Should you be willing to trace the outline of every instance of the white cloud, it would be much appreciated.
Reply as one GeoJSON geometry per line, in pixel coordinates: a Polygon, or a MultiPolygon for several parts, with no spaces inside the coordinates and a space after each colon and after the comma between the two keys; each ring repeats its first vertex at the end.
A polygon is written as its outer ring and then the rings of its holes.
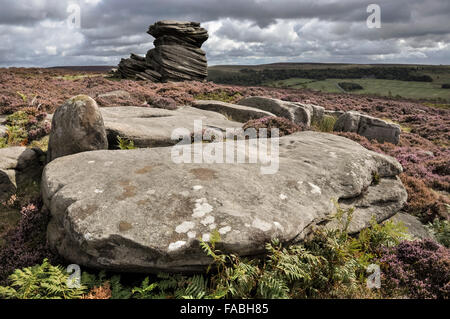
{"type": "Polygon", "coordinates": [[[421,0],[378,0],[382,10],[382,29],[368,29],[365,24],[367,16],[366,5],[357,0],[319,0],[315,1],[287,0],[274,1],[262,0],[126,0],[0,0],[0,66],[36,66],[94,64],[117,64],[121,58],[133,52],[144,55],[152,46],[153,38],[145,33],[149,25],[158,20],[171,19],[200,21],[209,31],[210,37],[203,48],[207,53],[210,64],[251,64],[283,61],[314,62],[359,62],[448,63],[450,59],[450,2],[446,0],[428,0],[426,4],[421,0]],[[81,6],[81,29],[71,29],[67,27],[67,5],[74,2],[81,6]]]}

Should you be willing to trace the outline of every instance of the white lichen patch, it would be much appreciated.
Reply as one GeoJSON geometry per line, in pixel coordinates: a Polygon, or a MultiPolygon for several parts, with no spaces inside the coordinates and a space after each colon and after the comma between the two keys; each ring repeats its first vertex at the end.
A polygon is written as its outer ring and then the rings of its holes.
{"type": "Polygon", "coordinates": [[[262,220],[258,218],[254,218],[256,219],[252,222],[252,227],[253,227],[265,232],[271,230],[272,228],[272,224],[262,220]]]}
{"type": "Polygon", "coordinates": [[[189,191],[182,191],[184,192],[180,192],[180,195],[184,197],[188,197],[189,195],[189,191]]]}
{"type": "Polygon", "coordinates": [[[195,223],[194,222],[186,221],[176,227],[175,231],[178,233],[186,233],[195,227],[195,223]]]}
{"type": "Polygon", "coordinates": [[[101,194],[105,191],[100,189],[96,189],[95,188],[94,193],[99,194],[101,194]]]}
{"type": "Polygon", "coordinates": [[[335,152],[329,152],[330,157],[333,158],[337,158],[337,156],[335,152]]]}
{"type": "Polygon", "coordinates": [[[202,224],[205,226],[209,225],[214,223],[215,219],[213,216],[208,216],[202,220],[201,223],[202,224]]]}
{"type": "Polygon", "coordinates": [[[207,234],[203,234],[202,237],[202,241],[207,242],[209,242],[211,237],[211,236],[208,232],[207,234]]]}
{"type": "Polygon", "coordinates": [[[114,163],[115,162],[109,161],[108,161],[104,163],[104,166],[112,166],[114,163]]]}
{"type": "Polygon", "coordinates": [[[146,192],[148,196],[149,195],[153,195],[157,192],[155,190],[151,189],[146,192]]]}
{"type": "Polygon", "coordinates": [[[178,250],[184,246],[186,245],[186,241],[177,241],[177,242],[169,244],[168,251],[170,252],[178,250]]]}
{"type": "Polygon", "coordinates": [[[223,227],[218,230],[219,234],[224,235],[230,232],[233,229],[229,226],[224,226],[226,227],[223,227]]]}
{"type": "Polygon", "coordinates": [[[199,185],[195,185],[197,186],[193,186],[193,190],[195,191],[199,191],[199,190],[203,189],[203,186],[199,185]]]}
{"type": "Polygon", "coordinates": [[[188,238],[191,239],[195,239],[195,238],[197,234],[195,231],[189,231],[187,234],[188,238]]]}
{"type": "Polygon", "coordinates": [[[284,227],[278,222],[274,222],[275,227],[283,232],[284,232],[284,227]]]}
{"type": "Polygon", "coordinates": [[[88,241],[92,239],[92,235],[89,233],[87,233],[83,235],[84,239],[88,241]]]}
{"type": "Polygon", "coordinates": [[[88,164],[95,164],[95,161],[88,161],[88,164]]]}
{"type": "Polygon", "coordinates": [[[196,200],[195,207],[193,211],[193,215],[191,215],[195,218],[202,218],[207,214],[213,211],[213,207],[206,202],[208,201],[204,198],[196,200]]]}
{"type": "Polygon", "coordinates": [[[286,200],[288,197],[284,194],[280,194],[279,197],[281,200],[286,200]]]}
{"type": "Polygon", "coordinates": [[[215,224],[211,224],[210,226],[209,224],[209,229],[212,231],[216,229],[217,227],[217,225],[215,224]]]}
{"type": "Polygon", "coordinates": [[[318,194],[318,195],[322,194],[321,189],[321,188],[314,184],[310,183],[307,183],[310,185],[311,189],[311,193],[314,194],[318,194]]]}

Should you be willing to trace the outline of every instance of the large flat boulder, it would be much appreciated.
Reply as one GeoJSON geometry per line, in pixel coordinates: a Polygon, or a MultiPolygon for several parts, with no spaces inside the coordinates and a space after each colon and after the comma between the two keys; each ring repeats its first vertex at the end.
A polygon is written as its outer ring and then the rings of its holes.
{"type": "Polygon", "coordinates": [[[381,143],[388,142],[394,144],[398,144],[400,136],[401,130],[400,126],[396,124],[386,122],[386,121],[363,114],[353,111],[349,111],[340,116],[336,122],[334,128],[335,131],[348,132],[356,133],[369,139],[369,140],[374,139],[381,143]]]}
{"type": "Polygon", "coordinates": [[[100,111],[103,117],[110,146],[117,144],[117,136],[133,141],[136,147],[154,147],[171,146],[177,144],[177,140],[172,139],[173,130],[183,128],[188,130],[190,136],[194,131],[194,121],[202,121],[203,127],[219,131],[225,133],[227,128],[239,128],[243,125],[237,122],[231,121],[224,116],[215,112],[202,110],[195,108],[186,106],[175,110],[167,110],[156,108],[134,107],[117,107],[101,108],[100,111]]]}
{"type": "MultiPolygon", "coordinates": [[[[162,271],[195,271],[204,269],[211,261],[200,248],[199,240],[209,241],[212,232],[216,230],[222,235],[218,248],[226,252],[246,256],[258,255],[265,251],[265,243],[276,237],[284,244],[300,242],[317,227],[328,224],[336,209],[333,199],[345,204],[356,203],[355,222],[350,225],[350,232],[356,232],[369,225],[373,214],[379,223],[395,214],[406,201],[407,194],[397,176],[402,170],[401,165],[392,158],[369,151],[351,140],[329,134],[310,132],[302,132],[280,138],[279,169],[275,174],[261,175],[261,164],[175,164],[170,156],[174,149],[170,147],[121,151],[101,151],[87,152],[60,158],[47,165],[43,174],[42,189],[43,200],[53,216],[48,228],[48,238],[50,245],[68,260],[84,266],[121,271],[157,272],[162,271]],[[374,172],[380,176],[380,183],[376,185],[372,182],[374,172]]],[[[220,143],[213,143],[200,145],[216,146],[220,143]]]]}
{"type": "Polygon", "coordinates": [[[244,123],[250,120],[271,116],[273,117],[277,115],[256,108],[234,104],[219,101],[209,100],[195,100],[192,105],[195,108],[216,112],[222,114],[231,119],[235,121],[244,123]]]}

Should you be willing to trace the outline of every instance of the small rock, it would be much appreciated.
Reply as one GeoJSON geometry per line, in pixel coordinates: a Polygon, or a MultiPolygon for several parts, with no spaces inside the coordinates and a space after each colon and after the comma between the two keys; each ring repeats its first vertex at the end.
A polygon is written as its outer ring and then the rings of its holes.
{"type": "Polygon", "coordinates": [[[335,131],[344,132],[351,132],[356,133],[369,139],[369,140],[374,139],[381,143],[387,142],[398,145],[401,131],[401,129],[399,125],[387,122],[377,118],[362,114],[353,111],[349,111],[339,117],[335,124],[334,129],[335,131]]]}
{"type": "Polygon", "coordinates": [[[108,142],[105,128],[102,116],[95,100],[85,95],[79,95],[68,100],[60,107],[55,112],[52,119],[52,128],[49,141],[49,145],[47,157],[47,161],[50,162],[59,157],[66,156],[82,152],[89,151],[108,149],[108,142]]]}
{"type": "Polygon", "coordinates": [[[425,226],[421,223],[419,219],[409,214],[403,213],[399,213],[388,219],[395,222],[400,222],[404,224],[408,229],[409,232],[414,238],[419,239],[428,239],[435,240],[434,236],[429,232],[425,226]]]}
{"type": "Polygon", "coordinates": [[[19,190],[31,186],[33,182],[39,183],[43,168],[43,164],[40,159],[41,153],[34,149],[29,149],[25,147],[10,147],[6,148],[0,149],[0,201],[8,200],[10,196],[14,194],[19,190]]]}

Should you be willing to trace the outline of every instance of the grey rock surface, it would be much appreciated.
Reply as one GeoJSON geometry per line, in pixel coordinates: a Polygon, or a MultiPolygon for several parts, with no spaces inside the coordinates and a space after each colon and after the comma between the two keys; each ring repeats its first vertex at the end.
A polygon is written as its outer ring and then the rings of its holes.
{"type": "Polygon", "coordinates": [[[324,113],[324,115],[327,115],[332,116],[336,118],[338,118],[342,115],[345,114],[345,111],[335,110],[325,110],[324,113]]]}
{"type": "Polygon", "coordinates": [[[50,134],[49,145],[47,155],[47,161],[49,162],[59,157],[65,156],[81,152],[105,149],[108,149],[108,144],[106,132],[102,116],[95,100],[85,95],[79,95],[68,100],[60,107],[56,110],[52,118],[52,129],[50,134]]]}
{"type": "Polygon", "coordinates": [[[43,165],[40,158],[42,154],[38,151],[33,149],[29,149],[25,147],[10,147],[0,149],[0,201],[6,200],[19,189],[27,187],[34,181],[39,181],[42,173],[43,165]]]}
{"type": "Polygon", "coordinates": [[[311,126],[312,123],[321,121],[324,115],[325,110],[323,107],[310,104],[291,102],[265,97],[256,96],[242,99],[238,104],[243,106],[247,106],[263,110],[274,114],[277,116],[286,118],[297,124],[302,125],[307,128],[311,126]]]}
{"type": "MultiPolygon", "coordinates": [[[[204,42],[208,39],[208,33],[206,29],[200,27],[200,23],[194,22],[185,22],[173,20],[164,20],[160,21],[149,27],[148,33],[154,37],[159,41],[167,43],[171,41],[177,44],[186,44],[200,48],[204,42]]],[[[158,42],[155,44],[159,44],[158,42]]]]}
{"type": "Polygon", "coordinates": [[[147,61],[157,72],[161,74],[163,82],[172,81],[193,81],[197,80],[202,81],[207,78],[207,66],[206,53],[199,48],[182,45],[173,44],[171,45],[161,45],[157,46],[153,49],[149,50],[146,56],[147,61]]]}
{"type": "Polygon", "coordinates": [[[404,213],[400,212],[389,219],[395,222],[400,222],[404,224],[408,229],[409,233],[416,239],[428,239],[435,240],[434,236],[428,231],[426,227],[422,224],[418,218],[409,214],[404,213]]]}
{"type": "Polygon", "coordinates": [[[155,108],[135,107],[117,107],[99,108],[103,117],[110,146],[117,144],[117,136],[133,141],[136,147],[154,147],[171,146],[177,144],[177,140],[172,139],[173,130],[181,128],[186,129],[189,133],[189,137],[194,131],[194,121],[201,121],[204,128],[219,131],[226,134],[226,128],[241,128],[242,124],[240,123],[227,120],[225,116],[214,112],[197,109],[192,107],[185,106],[175,110],[167,110],[155,108]]]}
{"type": "Polygon", "coordinates": [[[401,130],[400,126],[396,124],[386,122],[386,121],[356,112],[352,111],[349,111],[339,117],[335,124],[334,131],[351,132],[356,133],[369,139],[369,140],[374,139],[381,143],[388,142],[394,144],[398,144],[400,136],[401,130]]]}
{"type": "Polygon", "coordinates": [[[145,58],[135,54],[131,54],[130,58],[126,59],[121,59],[120,63],[119,63],[117,71],[117,75],[122,78],[136,79],[147,80],[154,82],[159,82],[161,79],[161,75],[153,69],[151,65],[147,64],[145,58]]]}
{"type": "Polygon", "coordinates": [[[259,109],[251,107],[228,103],[219,101],[207,100],[197,100],[193,102],[192,107],[204,110],[216,112],[224,115],[228,118],[230,118],[235,121],[244,123],[250,120],[264,117],[269,116],[277,116],[269,112],[263,111],[259,109]]]}
{"type": "Polygon", "coordinates": [[[120,98],[129,99],[131,96],[129,92],[122,90],[115,90],[117,91],[113,91],[101,94],[96,97],[99,98],[104,99],[113,98],[120,98]]]}
{"type": "MultiPolygon", "coordinates": [[[[406,201],[406,192],[396,176],[402,171],[401,165],[392,158],[369,151],[351,140],[329,134],[310,132],[303,132],[280,138],[279,172],[272,175],[261,175],[261,164],[175,164],[171,159],[172,147],[121,151],[94,151],[59,158],[46,166],[41,187],[45,206],[50,210],[52,219],[48,228],[48,238],[50,245],[69,261],[85,266],[121,271],[157,272],[162,271],[202,271],[211,261],[199,247],[199,240],[209,241],[212,231],[216,230],[222,235],[218,247],[222,251],[248,257],[265,252],[264,244],[276,237],[284,244],[300,242],[318,225],[327,225],[335,211],[333,199],[344,205],[345,200],[358,204],[354,214],[356,222],[351,224],[351,230],[356,232],[369,225],[372,215],[380,222],[392,216],[406,201]],[[374,171],[382,178],[377,186],[372,185],[374,171]]],[[[211,148],[219,143],[208,144],[211,148]]]]}
{"type": "Polygon", "coordinates": [[[2,137],[6,136],[6,132],[7,130],[5,124],[7,118],[8,117],[4,115],[0,115],[0,137],[2,137]]]}

